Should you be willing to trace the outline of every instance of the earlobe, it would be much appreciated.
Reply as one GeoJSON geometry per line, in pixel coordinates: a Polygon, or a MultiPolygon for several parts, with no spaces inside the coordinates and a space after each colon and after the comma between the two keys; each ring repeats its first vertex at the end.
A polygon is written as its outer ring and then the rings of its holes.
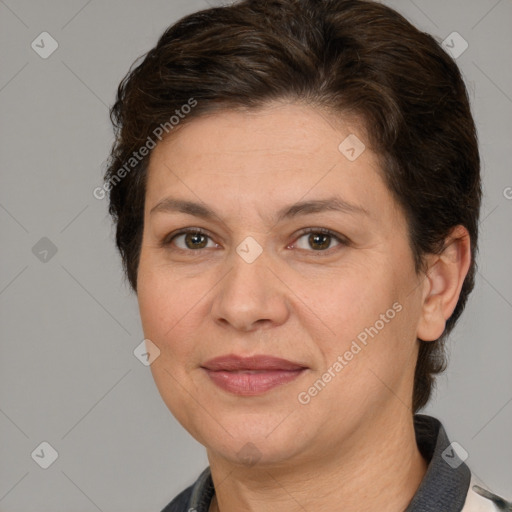
{"type": "Polygon", "coordinates": [[[439,338],[445,330],[446,322],[453,312],[457,304],[464,280],[468,272],[471,262],[471,256],[470,237],[467,229],[460,225],[452,229],[449,235],[445,240],[444,249],[440,254],[427,256],[428,268],[423,285],[422,308],[417,331],[417,337],[424,341],[433,341],[439,338]]]}

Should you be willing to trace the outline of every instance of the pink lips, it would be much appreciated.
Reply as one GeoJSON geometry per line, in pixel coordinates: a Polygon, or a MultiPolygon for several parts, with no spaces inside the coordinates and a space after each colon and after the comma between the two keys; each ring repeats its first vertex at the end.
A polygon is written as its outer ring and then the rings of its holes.
{"type": "Polygon", "coordinates": [[[206,362],[202,366],[206,371],[213,382],[221,388],[234,394],[251,396],[263,393],[275,387],[291,381],[298,377],[307,368],[302,365],[283,359],[265,355],[261,355],[249,357],[242,357],[234,355],[228,355],[215,358],[206,362]]]}

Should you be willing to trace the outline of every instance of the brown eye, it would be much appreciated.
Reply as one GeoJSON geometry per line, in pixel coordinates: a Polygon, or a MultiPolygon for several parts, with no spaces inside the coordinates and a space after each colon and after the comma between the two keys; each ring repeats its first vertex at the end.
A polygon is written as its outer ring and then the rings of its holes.
{"type": "Polygon", "coordinates": [[[174,244],[177,248],[185,251],[203,249],[207,246],[208,240],[210,237],[202,231],[197,229],[191,229],[187,230],[183,230],[168,238],[162,243],[166,247],[174,244]],[[183,240],[178,243],[176,242],[179,240],[183,240]]]}
{"type": "Polygon", "coordinates": [[[326,252],[327,250],[332,248],[332,242],[335,241],[337,245],[347,245],[347,241],[340,236],[331,231],[324,228],[311,228],[302,233],[302,234],[293,245],[298,247],[300,249],[319,252],[326,252]],[[305,243],[299,242],[301,239],[305,239],[305,243]]]}
{"type": "Polygon", "coordinates": [[[308,234],[308,242],[312,248],[321,250],[329,248],[332,236],[321,233],[319,234],[308,234]]]}
{"type": "Polygon", "coordinates": [[[188,233],[184,234],[184,238],[185,244],[189,249],[200,249],[204,248],[207,244],[206,240],[207,236],[200,233],[188,233]]]}

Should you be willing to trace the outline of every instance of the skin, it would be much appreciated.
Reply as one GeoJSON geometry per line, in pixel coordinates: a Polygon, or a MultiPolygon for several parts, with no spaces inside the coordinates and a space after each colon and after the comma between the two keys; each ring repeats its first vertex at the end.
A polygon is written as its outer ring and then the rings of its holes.
{"type": "Polygon", "coordinates": [[[455,228],[442,255],[428,255],[429,272],[416,274],[404,216],[381,177],[377,157],[368,146],[354,162],[346,158],[337,147],[350,133],[365,141],[365,133],[354,120],[334,118],[299,103],[275,103],[253,112],[226,111],[194,119],[158,144],[150,157],[145,208],[145,222],[138,278],[138,299],[144,334],[161,352],[150,368],[163,400],[182,426],[206,448],[216,492],[210,510],[233,511],[331,511],[342,502],[344,511],[402,511],[412,499],[428,467],[418,450],[414,438],[412,404],[413,377],[419,338],[426,341],[438,339],[454,309],[470,262],[469,237],[464,227],[455,228]],[[215,386],[200,365],[214,357],[232,353],[241,355],[268,354],[301,363],[309,369],[296,379],[258,396],[237,396],[215,386]],[[308,390],[350,347],[357,335],[372,325],[397,302],[403,308],[306,404],[299,403],[298,394],[308,390]],[[335,195],[366,210],[367,214],[332,211],[310,213],[278,222],[273,217],[278,210],[299,201],[330,198],[335,195]],[[178,212],[149,212],[163,199],[170,196],[207,205],[217,213],[212,220],[178,212]],[[250,235],[261,245],[262,253],[250,264],[235,249],[250,235]],[[300,231],[307,228],[328,228],[349,241],[345,245],[328,236],[316,242],[300,231]],[[181,235],[163,247],[161,242],[182,228],[201,228],[209,235],[204,239],[181,235]]]}

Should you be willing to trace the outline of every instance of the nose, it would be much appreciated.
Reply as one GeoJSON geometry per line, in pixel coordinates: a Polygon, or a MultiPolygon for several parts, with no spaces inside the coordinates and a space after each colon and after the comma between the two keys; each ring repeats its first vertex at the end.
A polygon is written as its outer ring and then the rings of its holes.
{"type": "Polygon", "coordinates": [[[278,272],[267,257],[264,251],[255,259],[245,258],[243,251],[233,254],[229,261],[230,267],[225,276],[220,282],[213,300],[211,313],[215,322],[228,326],[240,331],[248,332],[257,329],[266,328],[283,324],[289,316],[289,302],[286,297],[289,290],[285,284],[278,276],[278,272]]]}

